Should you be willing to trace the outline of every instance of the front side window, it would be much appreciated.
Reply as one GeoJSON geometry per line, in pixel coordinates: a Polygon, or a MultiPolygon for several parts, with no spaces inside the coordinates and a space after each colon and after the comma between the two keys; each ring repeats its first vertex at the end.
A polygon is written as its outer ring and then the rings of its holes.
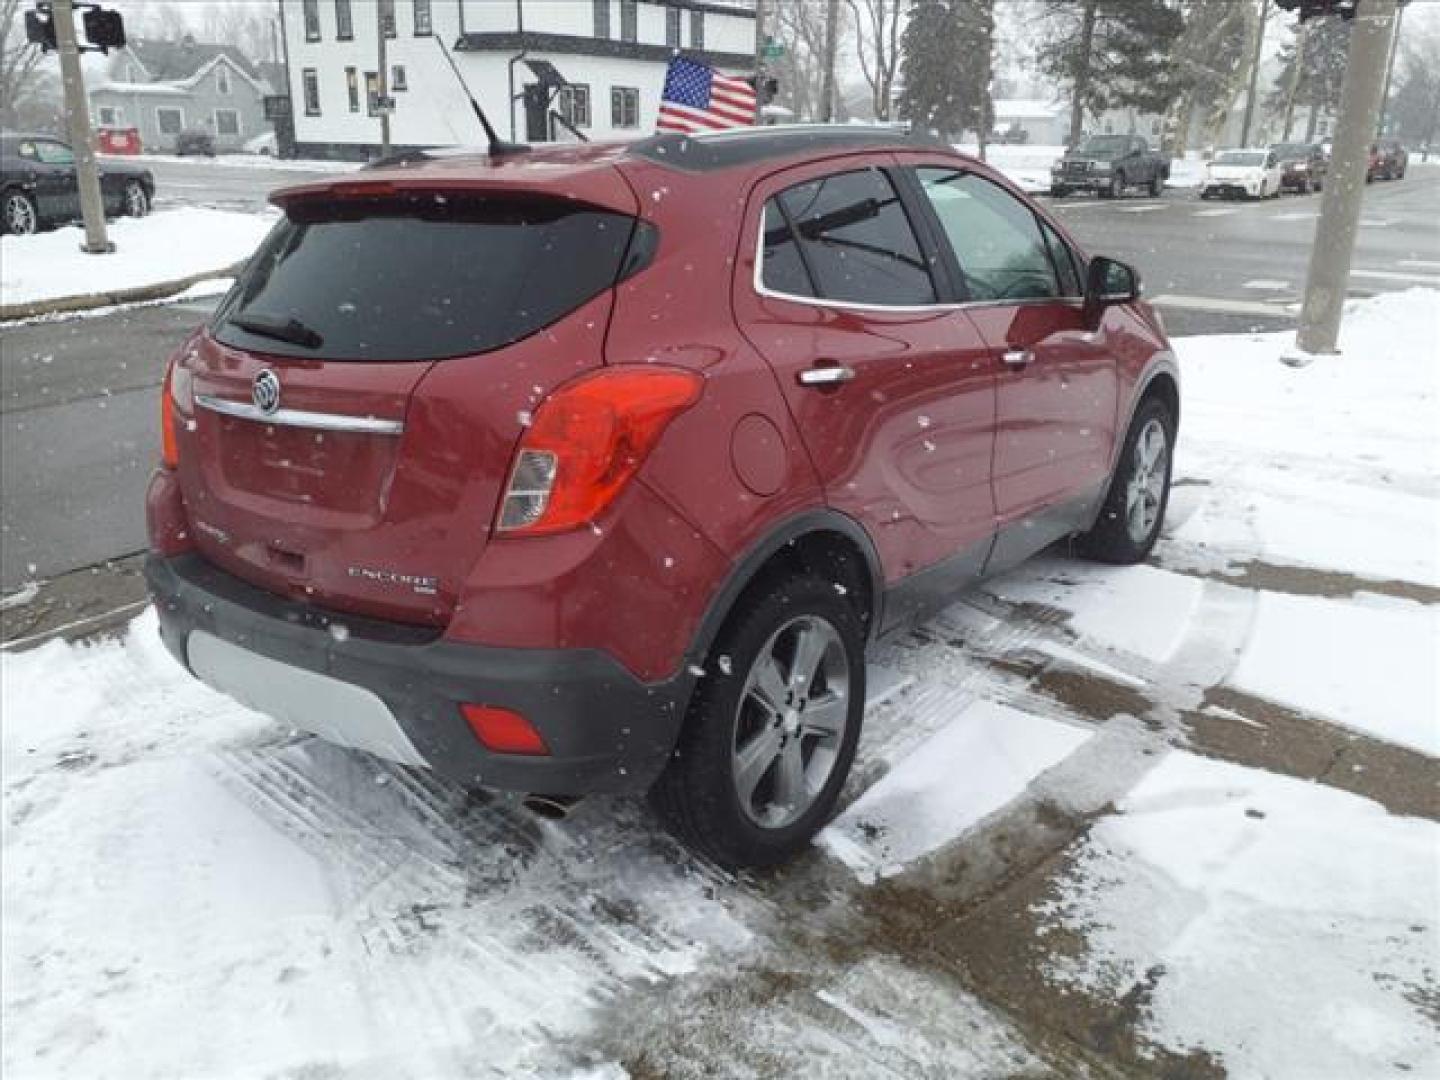
{"type": "Polygon", "coordinates": [[[178,135],[183,128],[184,123],[182,111],[178,108],[162,107],[156,109],[156,121],[159,132],[164,135],[178,135]]]}
{"type": "Polygon", "coordinates": [[[431,0],[413,0],[413,23],[415,36],[430,36],[433,32],[432,7],[431,0]]]}
{"type": "Polygon", "coordinates": [[[317,116],[321,115],[318,75],[316,69],[308,68],[302,71],[302,82],[306,116],[317,116]]]}
{"type": "Polygon", "coordinates": [[[681,11],[675,7],[666,7],[666,44],[673,48],[679,48],[681,44],[681,11]]]}
{"type": "Polygon", "coordinates": [[[916,170],[924,191],[956,256],[971,301],[1000,301],[1055,297],[1059,292],[1054,268],[1035,213],[1013,196],[988,180],[952,168],[930,167],[916,170]]]}
{"type": "Polygon", "coordinates": [[[304,0],[302,8],[302,16],[306,42],[318,42],[321,36],[319,10],[319,0],[304,0]]]}
{"type": "Polygon", "coordinates": [[[637,23],[638,19],[637,0],[620,0],[621,22],[621,40],[628,42],[637,42],[637,23]]]}
{"type": "Polygon", "coordinates": [[[214,114],[214,121],[217,134],[223,136],[238,136],[241,130],[238,111],[231,109],[217,109],[214,114]]]}
{"type": "Polygon", "coordinates": [[[1061,295],[1068,298],[1076,298],[1083,295],[1083,286],[1077,261],[1069,246],[1048,223],[1041,221],[1041,230],[1059,280],[1061,295]]]}
{"type": "Polygon", "coordinates": [[[639,126],[639,90],[634,88],[612,87],[612,128],[634,128],[639,126]]]}
{"type": "Polygon", "coordinates": [[[351,0],[335,0],[336,30],[337,40],[353,40],[353,16],[351,6],[351,0]]]}
{"type": "Polygon", "coordinates": [[[50,141],[37,141],[35,145],[37,159],[44,164],[59,165],[73,165],[75,161],[74,154],[71,148],[61,143],[50,141]]]}
{"type": "MultiPolygon", "coordinates": [[[[936,303],[937,294],[918,241],[898,195],[888,176],[876,168],[829,176],[792,187],[778,196],[779,209],[794,240],[799,242],[796,255],[810,276],[811,289],[797,295],[810,295],[829,300],[879,306],[918,306],[936,303]]],[[[786,237],[775,237],[782,261],[778,272],[782,278],[795,274],[786,250],[786,237]]],[[[768,284],[770,279],[767,272],[761,278],[768,284]]]]}

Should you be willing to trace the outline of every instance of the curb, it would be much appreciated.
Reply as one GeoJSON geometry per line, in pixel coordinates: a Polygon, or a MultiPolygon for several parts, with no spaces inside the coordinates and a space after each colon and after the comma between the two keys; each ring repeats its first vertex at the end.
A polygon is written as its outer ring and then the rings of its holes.
{"type": "Polygon", "coordinates": [[[248,260],[242,260],[228,266],[162,282],[107,292],[58,297],[0,306],[0,323],[16,321],[52,314],[82,311],[130,303],[164,299],[179,293],[201,282],[238,275],[248,260]]]}

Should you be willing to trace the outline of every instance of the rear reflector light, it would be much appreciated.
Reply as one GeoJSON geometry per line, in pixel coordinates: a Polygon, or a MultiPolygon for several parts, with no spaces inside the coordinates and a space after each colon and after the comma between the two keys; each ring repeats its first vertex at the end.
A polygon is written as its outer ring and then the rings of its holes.
{"type": "Polygon", "coordinates": [[[559,389],[541,404],[519,447],[497,521],[498,531],[516,536],[560,532],[590,523],[605,509],[637,471],[671,421],[698,400],[704,380],[696,373],[674,368],[648,365],[610,368],[579,379],[559,389]]]}
{"type": "Polygon", "coordinates": [[[487,705],[461,704],[461,711],[478,740],[488,749],[495,753],[546,756],[550,753],[541,735],[524,716],[511,710],[487,705]]]}

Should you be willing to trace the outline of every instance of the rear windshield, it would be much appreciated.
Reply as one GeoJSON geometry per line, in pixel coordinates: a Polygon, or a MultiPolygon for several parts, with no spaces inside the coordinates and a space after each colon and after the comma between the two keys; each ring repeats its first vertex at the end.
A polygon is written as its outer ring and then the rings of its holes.
{"type": "Polygon", "coordinates": [[[427,360],[484,352],[522,339],[552,323],[615,283],[635,222],[627,216],[556,200],[525,202],[430,194],[415,197],[294,203],[258,251],[218,311],[211,329],[218,340],[233,347],[282,355],[333,360],[427,360]]]}

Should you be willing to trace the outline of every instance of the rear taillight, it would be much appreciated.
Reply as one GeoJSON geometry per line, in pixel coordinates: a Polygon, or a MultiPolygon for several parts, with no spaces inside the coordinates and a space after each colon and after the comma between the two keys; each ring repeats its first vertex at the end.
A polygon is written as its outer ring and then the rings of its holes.
{"type": "Polygon", "coordinates": [[[192,382],[190,372],[173,359],[167,366],[162,386],[161,411],[162,465],[168,469],[179,468],[179,450],[178,429],[182,421],[176,407],[180,403],[188,410],[193,408],[192,382]]]}
{"type": "Polygon", "coordinates": [[[497,523],[498,531],[512,535],[552,533],[572,529],[593,521],[612,501],[642,464],[669,423],[698,399],[704,381],[698,374],[680,369],[647,365],[610,368],[565,385],[542,403],[517,452],[497,523]]]}

